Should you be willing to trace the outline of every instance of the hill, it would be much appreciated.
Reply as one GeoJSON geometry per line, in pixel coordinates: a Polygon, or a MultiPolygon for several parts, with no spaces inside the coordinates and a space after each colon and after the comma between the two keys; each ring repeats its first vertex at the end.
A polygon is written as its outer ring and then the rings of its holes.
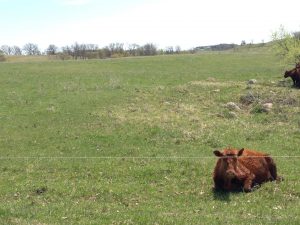
{"type": "Polygon", "coordinates": [[[234,44],[220,44],[216,45],[202,46],[195,47],[194,50],[197,51],[220,51],[229,50],[237,47],[240,45],[234,44]]]}

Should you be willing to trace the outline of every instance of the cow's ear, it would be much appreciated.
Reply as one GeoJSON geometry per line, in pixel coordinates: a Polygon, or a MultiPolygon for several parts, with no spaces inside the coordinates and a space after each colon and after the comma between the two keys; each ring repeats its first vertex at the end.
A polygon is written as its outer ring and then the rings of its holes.
{"type": "Polygon", "coordinates": [[[215,150],[213,153],[218,157],[223,157],[223,153],[218,150],[215,150]]]}
{"type": "Polygon", "coordinates": [[[238,157],[242,155],[244,150],[244,148],[243,148],[239,150],[237,155],[238,157]]]}

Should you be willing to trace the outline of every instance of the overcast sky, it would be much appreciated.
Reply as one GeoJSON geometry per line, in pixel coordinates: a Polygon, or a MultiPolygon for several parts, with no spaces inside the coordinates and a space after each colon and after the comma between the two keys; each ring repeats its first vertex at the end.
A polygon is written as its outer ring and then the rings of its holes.
{"type": "Polygon", "coordinates": [[[179,45],[183,49],[188,49],[199,46],[223,43],[233,43],[240,44],[242,40],[255,43],[270,40],[272,32],[278,29],[281,24],[289,31],[300,31],[300,1],[294,0],[277,1],[259,0],[244,1],[240,0],[124,0],[14,0],[0,0],[0,46],[5,44],[22,46],[28,42],[35,43],[43,50],[50,44],[54,44],[58,46],[70,45],[75,42],[97,44],[102,47],[115,42],[127,44],[135,43],[141,45],[151,42],[162,48],[179,45]]]}

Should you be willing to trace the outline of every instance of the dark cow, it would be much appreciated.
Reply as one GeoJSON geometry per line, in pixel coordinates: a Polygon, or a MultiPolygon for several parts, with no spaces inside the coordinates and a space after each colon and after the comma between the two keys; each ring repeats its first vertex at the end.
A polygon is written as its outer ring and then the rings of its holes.
{"type": "Polygon", "coordinates": [[[246,192],[250,192],[254,186],[259,185],[265,182],[270,181],[279,180],[275,163],[271,157],[267,154],[259,152],[252,150],[248,150],[243,148],[239,150],[235,149],[226,149],[222,151],[216,150],[215,149],[214,154],[219,158],[215,167],[213,177],[215,188],[215,190],[234,191],[238,191],[243,190],[246,192]]]}
{"type": "Polygon", "coordinates": [[[300,65],[297,64],[295,68],[291,70],[285,72],[284,77],[284,78],[291,77],[291,78],[293,81],[294,86],[300,88],[300,65]]]}

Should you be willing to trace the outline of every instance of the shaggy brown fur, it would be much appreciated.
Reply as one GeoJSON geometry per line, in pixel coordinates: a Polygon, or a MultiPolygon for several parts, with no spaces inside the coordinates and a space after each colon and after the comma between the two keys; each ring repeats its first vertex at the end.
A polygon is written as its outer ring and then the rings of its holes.
{"type": "Polygon", "coordinates": [[[276,165],[272,158],[267,154],[259,152],[252,150],[248,150],[244,148],[240,150],[234,149],[226,149],[222,151],[217,150],[213,152],[219,158],[215,167],[213,177],[214,182],[216,190],[235,191],[243,190],[247,192],[251,191],[254,186],[262,184],[264,182],[278,180],[276,165]]]}
{"type": "Polygon", "coordinates": [[[291,78],[293,81],[294,86],[300,88],[300,63],[299,65],[297,64],[295,68],[291,70],[285,72],[284,77],[284,78],[291,77],[291,78]]]}

